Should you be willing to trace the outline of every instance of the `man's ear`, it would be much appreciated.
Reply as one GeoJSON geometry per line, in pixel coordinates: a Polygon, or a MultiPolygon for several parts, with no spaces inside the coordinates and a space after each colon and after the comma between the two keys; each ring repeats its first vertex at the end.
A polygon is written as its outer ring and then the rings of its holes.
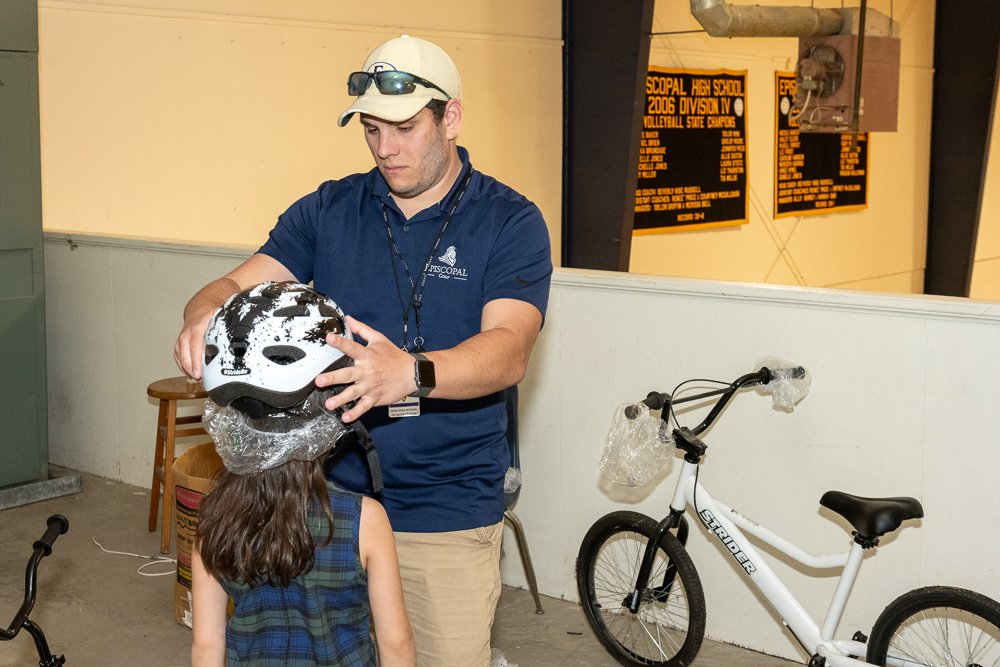
{"type": "Polygon", "coordinates": [[[452,99],[447,102],[443,119],[446,130],[446,135],[449,140],[456,140],[461,129],[463,117],[463,108],[461,100],[456,99],[452,99]]]}

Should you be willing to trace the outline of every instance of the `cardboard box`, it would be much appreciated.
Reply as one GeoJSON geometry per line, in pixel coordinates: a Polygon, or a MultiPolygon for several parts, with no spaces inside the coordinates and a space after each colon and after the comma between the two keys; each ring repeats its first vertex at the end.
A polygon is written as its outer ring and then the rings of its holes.
{"type": "Polygon", "coordinates": [[[198,521],[198,509],[202,497],[210,488],[215,475],[224,465],[215,450],[214,443],[210,442],[188,448],[173,463],[174,488],[176,508],[177,556],[176,580],[174,588],[174,606],[176,621],[191,628],[191,557],[198,521]]]}

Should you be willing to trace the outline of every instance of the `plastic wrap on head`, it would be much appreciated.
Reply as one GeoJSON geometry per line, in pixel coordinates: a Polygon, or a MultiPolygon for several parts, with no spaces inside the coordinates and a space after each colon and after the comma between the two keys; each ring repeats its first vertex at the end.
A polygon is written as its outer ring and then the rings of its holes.
{"type": "Polygon", "coordinates": [[[311,461],[333,448],[337,442],[349,429],[342,422],[337,412],[328,411],[322,403],[333,393],[328,390],[313,390],[301,404],[270,416],[254,418],[230,406],[222,407],[210,399],[206,400],[204,414],[202,420],[226,468],[234,474],[251,474],[280,465],[292,460],[311,461]]]}
{"type": "Polygon", "coordinates": [[[661,419],[652,413],[646,405],[641,403],[623,403],[616,408],[600,465],[600,469],[611,482],[630,487],[638,487],[652,479],[673,457],[674,442],[661,419]],[[630,414],[636,414],[634,420],[626,417],[626,407],[630,414]]]}
{"type": "Polygon", "coordinates": [[[766,357],[757,362],[754,368],[755,372],[767,367],[771,371],[772,379],[768,384],[756,386],[757,392],[763,395],[771,395],[774,409],[790,412],[794,410],[796,404],[806,397],[809,391],[811,383],[811,374],[802,366],[776,357],[766,357]]]}

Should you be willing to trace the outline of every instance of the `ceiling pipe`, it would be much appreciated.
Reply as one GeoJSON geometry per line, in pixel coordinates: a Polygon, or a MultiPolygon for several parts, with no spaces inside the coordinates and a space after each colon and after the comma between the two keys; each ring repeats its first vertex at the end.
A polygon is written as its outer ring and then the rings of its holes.
{"type": "Polygon", "coordinates": [[[806,7],[764,6],[731,6],[724,0],[690,0],[692,14],[712,37],[804,37],[818,35],[840,34],[844,21],[842,14],[835,10],[806,7]]]}

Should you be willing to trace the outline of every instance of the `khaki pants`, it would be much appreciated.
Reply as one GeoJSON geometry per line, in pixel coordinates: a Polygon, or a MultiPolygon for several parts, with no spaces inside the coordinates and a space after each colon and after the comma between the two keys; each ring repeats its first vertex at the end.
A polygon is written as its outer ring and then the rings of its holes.
{"type": "Polygon", "coordinates": [[[407,613],[414,632],[419,667],[488,667],[490,662],[490,632],[501,589],[499,566],[500,547],[503,525],[503,521],[496,524],[468,530],[439,533],[395,533],[407,613]]]}

